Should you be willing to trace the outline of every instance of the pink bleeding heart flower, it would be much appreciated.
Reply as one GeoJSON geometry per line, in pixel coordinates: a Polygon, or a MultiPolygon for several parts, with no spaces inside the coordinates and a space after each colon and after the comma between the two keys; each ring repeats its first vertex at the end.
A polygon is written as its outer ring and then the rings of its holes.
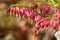
{"type": "Polygon", "coordinates": [[[7,13],[11,13],[10,12],[12,8],[8,8],[7,11],[7,13]]]}
{"type": "Polygon", "coordinates": [[[59,22],[60,20],[60,15],[59,15],[54,18],[54,19],[59,22]]]}
{"type": "Polygon", "coordinates": [[[50,24],[50,19],[46,19],[45,24],[45,25],[47,28],[50,24]]]}
{"type": "Polygon", "coordinates": [[[47,21],[45,24],[46,27],[48,27],[50,23],[50,21],[47,21]]]}
{"type": "Polygon", "coordinates": [[[27,8],[23,7],[19,10],[20,14],[21,18],[25,13],[24,13],[26,9],[27,8]]]}
{"type": "Polygon", "coordinates": [[[58,23],[56,23],[52,25],[52,28],[55,29],[58,27],[58,23]]]}
{"type": "Polygon", "coordinates": [[[40,8],[40,12],[42,13],[44,8],[45,7],[41,5],[40,8]]]}
{"type": "Polygon", "coordinates": [[[30,17],[32,14],[30,10],[25,10],[25,15],[24,13],[25,18],[30,18],[30,17]]]}
{"type": "Polygon", "coordinates": [[[35,16],[39,16],[37,14],[32,11],[32,14],[30,18],[33,20],[34,20],[35,16]]]}
{"type": "Polygon", "coordinates": [[[57,29],[57,28],[59,25],[58,21],[54,23],[53,22],[50,24],[51,26],[54,30],[57,29]]]}
{"type": "Polygon", "coordinates": [[[60,10],[56,9],[55,10],[54,8],[53,13],[56,14],[60,13],[60,10]]]}
{"type": "Polygon", "coordinates": [[[19,16],[19,8],[17,7],[13,9],[15,10],[12,12],[14,12],[14,16],[16,16],[17,13],[19,16]]]}
{"type": "Polygon", "coordinates": [[[44,28],[45,23],[43,22],[40,23],[41,28],[44,28]]]}
{"type": "Polygon", "coordinates": [[[43,12],[48,13],[50,10],[50,6],[42,6],[41,4],[40,9],[41,14],[43,12]]]}
{"type": "Polygon", "coordinates": [[[45,24],[46,28],[47,27],[50,25],[50,21],[47,21],[45,24]]]}
{"type": "Polygon", "coordinates": [[[11,11],[13,13],[15,9],[16,8],[12,8],[11,11]]]}
{"type": "Polygon", "coordinates": [[[7,11],[7,16],[9,16],[11,11],[12,11],[12,8],[8,8],[7,11]]]}
{"type": "Polygon", "coordinates": [[[45,20],[41,23],[41,26],[43,22],[43,24],[45,27],[47,23],[47,20],[45,20]]]}
{"type": "Polygon", "coordinates": [[[35,4],[30,8],[35,9],[37,9],[38,5],[36,4],[35,4]]]}
{"type": "Polygon", "coordinates": [[[19,8],[17,7],[15,8],[14,9],[14,13],[19,13],[19,8]]]}
{"type": "Polygon", "coordinates": [[[10,14],[10,12],[11,12],[13,16],[14,8],[8,8],[7,12],[7,16],[11,15],[10,14]]]}
{"type": "Polygon", "coordinates": [[[57,21],[58,19],[60,22],[60,15],[58,15],[57,17],[57,21]]]}
{"type": "Polygon", "coordinates": [[[32,19],[36,16],[38,16],[32,11],[30,11],[30,18],[32,19]]]}
{"type": "Polygon", "coordinates": [[[34,27],[36,28],[34,29],[37,29],[37,32],[40,28],[40,25],[38,25],[34,27]]]}
{"type": "Polygon", "coordinates": [[[34,17],[33,21],[36,23],[42,19],[42,17],[41,17],[38,15],[34,17]]]}
{"type": "Polygon", "coordinates": [[[50,6],[44,6],[44,12],[47,13],[50,11],[50,6]]]}

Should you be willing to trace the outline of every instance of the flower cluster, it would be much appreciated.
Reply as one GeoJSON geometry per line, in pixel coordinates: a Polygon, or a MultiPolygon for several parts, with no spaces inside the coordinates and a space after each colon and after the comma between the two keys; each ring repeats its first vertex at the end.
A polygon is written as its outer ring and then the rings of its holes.
{"type": "MultiPolygon", "coordinates": [[[[60,10],[56,9],[53,10],[53,16],[51,17],[43,17],[39,15],[35,12],[34,13],[34,9],[37,9],[38,7],[38,5],[36,4],[31,7],[33,9],[31,9],[27,7],[17,8],[19,7],[12,8],[8,8],[7,12],[7,16],[11,15],[10,14],[11,12],[13,16],[19,15],[17,16],[21,15],[19,16],[27,18],[34,20],[32,21],[37,24],[35,26],[34,28],[34,32],[36,32],[41,28],[48,27],[49,26],[53,28],[55,31],[58,27],[60,22],[60,10]]],[[[51,8],[50,6],[44,6],[46,5],[42,6],[41,4],[40,9],[40,13],[44,13],[42,12],[46,13],[50,13],[49,12],[51,8]]]]}
{"type": "Polygon", "coordinates": [[[51,19],[49,18],[44,18],[36,24],[34,30],[35,33],[41,28],[47,27],[46,28],[50,26],[50,23],[51,19]]]}
{"type": "Polygon", "coordinates": [[[9,16],[11,11],[12,15],[14,14],[14,16],[19,15],[22,17],[24,16],[25,18],[29,18],[33,20],[34,22],[35,23],[36,23],[42,19],[42,17],[38,15],[32,10],[28,9],[30,8],[24,7],[20,8],[20,9],[16,7],[17,8],[8,8],[7,12],[7,16],[8,14],[9,16]]]}
{"type": "Polygon", "coordinates": [[[45,18],[41,19],[38,23],[36,23],[34,30],[35,33],[39,31],[38,30],[41,28],[45,28],[43,27],[47,28],[50,27],[54,29],[55,31],[57,29],[60,24],[60,14],[53,14],[55,15],[51,18],[45,18]]]}
{"type": "Polygon", "coordinates": [[[41,4],[40,9],[41,14],[42,12],[49,13],[50,9],[50,6],[42,6],[41,4]]]}

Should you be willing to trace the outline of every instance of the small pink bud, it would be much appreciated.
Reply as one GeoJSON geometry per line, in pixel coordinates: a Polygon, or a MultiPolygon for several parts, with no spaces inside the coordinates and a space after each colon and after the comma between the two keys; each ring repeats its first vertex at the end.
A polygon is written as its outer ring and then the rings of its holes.
{"type": "Polygon", "coordinates": [[[37,9],[38,5],[36,4],[31,7],[33,9],[37,9]]]}
{"type": "Polygon", "coordinates": [[[40,6],[40,11],[42,14],[44,7],[44,6],[40,6]]]}
{"type": "Polygon", "coordinates": [[[60,10],[56,9],[54,9],[53,12],[55,14],[60,13],[60,10]]]}

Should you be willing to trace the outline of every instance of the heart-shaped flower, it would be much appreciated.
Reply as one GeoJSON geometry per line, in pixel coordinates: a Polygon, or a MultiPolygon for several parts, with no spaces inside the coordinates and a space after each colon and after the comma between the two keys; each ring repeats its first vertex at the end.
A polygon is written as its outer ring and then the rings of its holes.
{"type": "Polygon", "coordinates": [[[57,17],[57,21],[58,19],[60,22],[60,15],[58,15],[57,17]]]}
{"type": "Polygon", "coordinates": [[[35,4],[30,8],[35,9],[37,9],[38,5],[36,4],[35,4]]]}
{"type": "Polygon", "coordinates": [[[11,13],[10,12],[12,8],[8,8],[7,11],[7,13],[11,13]]]}
{"type": "Polygon", "coordinates": [[[45,23],[43,22],[40,23],[41,28],[44,28],[45,23]]]}
{"type": "Polygon", "coordinates": [[[41,17],[38,15],[34,17],[33,21],[36,23],[42,19],[42,17],[41,17]]]}
{"type": "Polygon", "coordinates": [[[56,14],[60,13],[60,10],[59,9],[55,9],[54,8],[53,13],[56,14]]]}
{"type": "Polygon", "coordinates": [[[48,27],[50,24],[50,19],[46,19],[45,22],[44,22],[46,27],[48,27]]]}
{"type": "Polygon", "coordinates": [[[53,22],[50,24],[51,26],[54,30],[58,28],[57,27],[59,26],[59,23],[57,22],[53,23],[53,22]]]}
{"type": "Polygon", "coordinates": [[[24,7],[20,8],[19,13],[20,11],[20,15],[21,17],[26,13],[24,13],[26,9],[27,8],[24,7]]]}
{"type": "Polygon", "coordinates": [[[50,6],[42,6],[41,4],[40,9],[41,14],[42,12],[47,13],[50,11],[50,6]]]}
{"type": "Polygon", "coordinates": [[[50,6],[44,6],[44,12],[47,13],[50,11],[50,6]]]}
{"type": "Polygon", "coordinates": [[[40,8],[40,12],[42,13],[44,8],[45,7],[41,5],[40,8]]]}
{"type": "Polygon", "coordinates": [[[11,15],[10,14],[11,12],[13,16],[14,8],[8,8],[7,12],[7,16],[11,15]]]}
{"type": "Polygon", "coordinates": [[[20,8],[16,7],[13,9],[14,15],[15,16],[19,16],[19,9],[20,8]]]}

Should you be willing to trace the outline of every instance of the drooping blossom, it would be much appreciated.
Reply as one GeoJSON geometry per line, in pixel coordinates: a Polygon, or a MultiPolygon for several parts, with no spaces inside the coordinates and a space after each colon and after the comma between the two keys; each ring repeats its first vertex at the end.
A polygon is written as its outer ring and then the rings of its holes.
{"type": "Polygon", "coordinates": [[[44,23],[46,24],[44,26],[48,27],[50,24],[51,19],[49,18],[47,19],[46,19],[44,23]]]}
{"type": "Polygon", "coordinates": [[[30,8],[35,9],[37,9],[38,5],[36,4],[35,4],[30,8]]]}
{"type": "Polygon", "coordinates": [[[42,14],[44,7],[44,6],[40,5],[40,11],[42,14]]]}
{"type": "Polygon", "coordinates": [[[26,13],[24,13],[26,9],[27,8],[24,7],[20,8],[19,13],[20,11],[20,15],[21,17],[26,13]]]}
{"type": "Polygon", "coordinates": [[[47,13],[50,11],[50,6],[44,6],[44,12],[47,13]]]}
{"type": "Polygon", "coordinates": [[[60,10],[58,9],[54,9],[53,12],[55,14],[59,14],[60,12],[60,10]]]}
{"type": "Polygon", "coordinates": [[[49,13],[50,9],[50,6],[42,6],[41,4],[40,9],[41,14],[42,12],[47,13],[49,13]]]}
{"type": "Polygon", "coordinates": [[[58,25],[58,23],[54,23],[50,26],[54,29],[57,29],[58,25]]]}
{"type": "Polygon", "coordinates": [[[19,16],[19,8],[17,7],[15,7],[13,11],[14,12],[14,16],[19,16]]]}
{"type": "Polygon", "coordinates": [[[50,24],[50,25],[54,30],[58,28],[59,24],[59,23],[58,19],[57,21],[52,21],[50,24]]]}
{"type": "Polygon", "coordinates": [[[14,10],[12,8],[8,8],[7,10],[7,14],[5,15],[9,16],[11,11],[14,10]]]}
{"type": "Polygon", "coordinates": [[[33,21],[36,23],[42,19],[42,17],[38,15],[34,17],[33,21]]]}
{"type": "Polygon", "coordinates": [[[7,16],[8,15],[12,14],[13,17],[13,13],[16,17],[16,14],[19,14],[19,8],[17,7],[15,8],[8,8],[7,12],[7,16]]]}

